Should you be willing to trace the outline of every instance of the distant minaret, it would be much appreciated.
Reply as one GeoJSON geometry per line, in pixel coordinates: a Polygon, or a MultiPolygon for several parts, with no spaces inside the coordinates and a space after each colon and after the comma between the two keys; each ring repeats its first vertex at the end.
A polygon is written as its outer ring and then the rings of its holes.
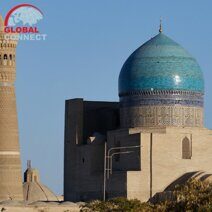
{"type": "Polygon", "coordinates": [[[23,200],[22,176],[21,171],[20,149],[19,144],[19,139],[18,126],[16,104],[15,87],[14,83],[16,78],[16,64],[15,60],[17,41],[5,39],[4,26],[4,20],[0,14],[0,201],[9,199],[18,200],[23,200]]]}

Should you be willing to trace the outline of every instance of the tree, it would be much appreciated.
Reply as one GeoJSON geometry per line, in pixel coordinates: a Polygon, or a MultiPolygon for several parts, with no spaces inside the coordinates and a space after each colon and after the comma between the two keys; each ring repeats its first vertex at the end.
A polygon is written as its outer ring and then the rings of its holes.
{"type": "Polygon", "coordinates": [[[164,200],[164,201],[153,204],[149,202],[145,203],[141,203],[140,201],[135,199],[131,200],[124,198],[116,198],[105,201],[106,202],[97,200],[87,203],[81,208],[81,212],[128,212],[150,212],[154,211],[163,212],[175,211],[179,212],[184,211],[189,211],[208,212],[212,211],[212,183],[203,182],[198,180],[190,180],[183,185],[176,186],[173,192],[173,198],[164,200]]]}

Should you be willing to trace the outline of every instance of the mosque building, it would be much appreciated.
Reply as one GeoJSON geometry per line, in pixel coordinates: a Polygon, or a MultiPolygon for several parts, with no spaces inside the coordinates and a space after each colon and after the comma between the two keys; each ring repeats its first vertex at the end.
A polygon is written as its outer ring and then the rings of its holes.
{"type": "MultiPolygon", "coordinates": [[[[122,67],[119,77],[119,102],[84,101],[82,98],[66,100],[65,122],[64,167],[64,200],[76,202],[98,199],[104,199],[123,196],[130,199],[135,198],[144,201],[155,198],[161,194],[171,191],[176,184],[181,183],[192,177],[204,180],[212,180],[212,131],[204,127],[204,80],[202,71],[196,60],[182,47],[163,33],[160,26],[159,34],[145,43],[131,54],[122,67]]],[[[24,183],[22,183],[18,125],[15,90],[16,70],[16,53],[17,41],[5,39],[4,24],[4,19],[0,15],[0,201],[21,201],[23,207],[23,201],[31,203],[38,201],[52,202],[58,202],[58,197],[48,188],[40,182],[39,172],[29,164],[24,176],[24,183]]]]}
{"type": "Polygon", "coordinates": [[[118,83],[120,102],[114,102],[85,101],[79,98],[66,101],[65,122],[64,196],[65,200],[74,201],[84,201],[96,199],[102,199],[123,196],[131,199],[136,198],[142,201],[146,201],[163,192],[169,191],[178,183],[193,177],[205,180],[211,180],[212,166],[212,131],[204,127],[204,80],[202,71],[196,60],[184,48],[164,34],[160,25],[159,33],[134,51],[125,62],[120,73],[118,83]]]}

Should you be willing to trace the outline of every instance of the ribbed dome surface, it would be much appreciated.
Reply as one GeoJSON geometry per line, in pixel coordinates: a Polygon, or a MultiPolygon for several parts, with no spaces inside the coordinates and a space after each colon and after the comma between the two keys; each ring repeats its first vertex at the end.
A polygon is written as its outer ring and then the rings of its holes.
{"type": "Polygon", "coordinates": [[[204,84],[203,75],[201,69],[196,61],[187,51],[174,41],[162,33],[160,33],[148,41],[131,54],[130,56],[124,64],[120,73],[119,80],[119,95],[134,91],[161,90],[178,90],[199,92],[204,93],[204,84]]]}
{"type": "Polygon", "coordinates": [[[25,200],[30,202],[41,201],[58,201],[57,197],[56,196],[49,188],[42,184],[38,182],[26,182],[23,184],[24,198],[25,200]]]}

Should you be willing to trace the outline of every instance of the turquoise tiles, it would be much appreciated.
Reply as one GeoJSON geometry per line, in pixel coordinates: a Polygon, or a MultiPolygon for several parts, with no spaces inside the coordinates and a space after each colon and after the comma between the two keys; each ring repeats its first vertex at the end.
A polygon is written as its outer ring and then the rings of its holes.
{"type": "Polygon", "coordinates": [[[159,33],[158,35],[148,41],[140,47],[134,52],[130,56],[124,64],[121,71],[119,78],[119,94],[125,93],[133,91],[152,90],[178,90],[199,92],[204,93],[204,81],[202,72],[197,62],[187,51],[174,41],[162,33],[159,33]]]}

